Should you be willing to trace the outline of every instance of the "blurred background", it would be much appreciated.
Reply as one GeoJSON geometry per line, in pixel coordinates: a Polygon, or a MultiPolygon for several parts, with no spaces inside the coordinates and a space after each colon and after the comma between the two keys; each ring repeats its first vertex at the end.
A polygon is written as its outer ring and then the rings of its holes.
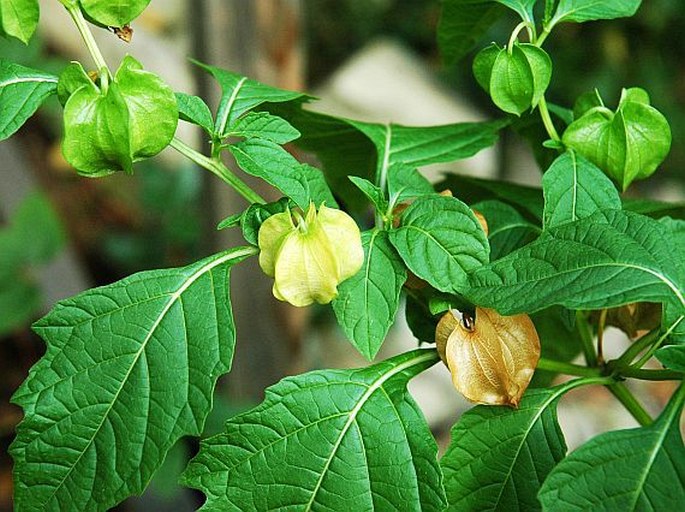
{"type": "MultiPolygon", "coordinates": [[[[137,165],[135,175],[92,180],[78,177],[60,156],[61,108],[54,98],[11,139],[0,144],[0,510],[11,510],[11,458],[6,454],[22,412],[8,400],[44,351],[44,343],[31,332],[29,325],[59,300],[94,286],[108,284],[137,271],[183,265],[241,241],[237,232],[215,231],[219,220],[244,209],[245,203],[218,180],[168,150],[155,159],[137,165]]],[[[451,70],[442,66],[435,37],[441,7],[438,0],[153,0],[147,11],[133,23],[134,39],[128,46],[106,30],[94,29],[106,59],[114,67],[127,51],[165,79],[175,90],[198,94],[212,103],[218,92],[214,84],[187,61],[189,56],[283,88],[309,91],[322,99],[313,107],[322,111],[369,121],[392,121],[413,126],[488,119],[499,114],[471,77],[472,54],[451,70]]],[[[668,160],[647,186],[636,184],[631,195],[681,201],[685,190],[685,145],[680,144],[685,132],[685,12],[681,0],[651,0],[631,19],[582,25],[562,24],[546,45],[556,65],[548,99],[570,108],[578,95],[597,86],[609,105],[616,105],[622,87],[639,86],[649,90],[654,104],[671,121],[674,145],[668,160]]],[[[234,271],[232,288],[238,331],[238,343],[233,372],[220,382],[216,406],[207,424],[206,436],[218,432],[227,418],[261,401],[264,388],[286,375],[317,368],[363,365],[337,327],[329,307],[300,310],[276,302],[271,295],[271,283],[251,260],[234,271]]],[[[88,69],[91,61],[58,0],[41,0],[41,23],[38,35],[28,47],[0,39],[0,57],[58,74],[69,60],[81,60],[88,69]]],[[[540,171],[527,145],[515,135],[505,135],[496,148],[467,161],[424,170],[433,180],[446,170],[539,185],[540,171]]],[[[562,402],[559,414],[571,448],[604,429],[636,425],[601,388],[574,393],[562,402]]],[[[177,476],[197,448],[195,441],[181,440],[143,497],[126,501],[117,510],[195,510],[203,497],[176,485],[177,476]]],[[[412,388],[443,448],[449,441],[449,427],[468,406],[452,389],[447,371],[441,365],[412,382],[412,388]]],[[[417,346],[401,314],[379,358],[417,346]]],[[[634,389],[651,412],[658,412],[672,390],[671,384],[649,384],[634,389]]],[[[512,15],[495,25],[485,41],[505,42],[517,22],[512,15]]],[[[177,136],[200,149],[201,133],[183,124],[177,136]]],[[[624,340],[616,334],[608,343],[609,355],[620,350],[624,340]]],[[[260,192],[275,199],[275,192],[262,188],[260,192]]]]}

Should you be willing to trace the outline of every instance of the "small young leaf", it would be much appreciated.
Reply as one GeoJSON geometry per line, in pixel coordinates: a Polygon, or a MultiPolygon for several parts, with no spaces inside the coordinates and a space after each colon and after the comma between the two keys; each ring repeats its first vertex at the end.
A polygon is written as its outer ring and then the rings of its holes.
{"type": "Polygon", "coordinates": [[[113,2],[110,0],[79,0],[81,7],[86,15],[98,23],[105,26],[122,27],[130,22],[141,14],[149,4],[151,0],[120,0],[113,2]]]}
{"type": "Polygon", "coordinates": [[[445,476],[445,488],[450,510],[528,511],[541,509],[536,495],[547,475],[564,456],[566,451],[565,440],[557,421],[556,408],[560,398],[568,388],[558,387],[550,389],[530,390],[524,397],[518,409],[514,410],[508,407],[477,406],[464,414],[452,430],[452,442],[440,462],[445,476]]]}
{"type": "Polygon", "coordinates": [[[274,214],[286,212],[291,204],[288,198],[282,198],[275,202],[264,204],[253,204],[241,214],[239,220],[244,238],[250,243],[254,245],[258,245],[258,233],[261,226],[264,221],[274,214]]]}
{"type": "Polygon", "coordinates": [[[488,238],[490,246],[490,260],[494,261],[533,241],[541,233],[541,229],[524,218],[517,210],[505,203],[495,200],[488,200],[472,205],[472,209],[482,214],[486,219],[488,226],[488,238]]]}
{"type": "Polygon", "coordinates": [[[610,19],[633,16],[641,4],[641,0],[602,1],[592,0],[559,0],[557,9],[549,24],[550,27],[562,22],[575,22],[580,23],[593,20],[610,19]]]}
{"type": "Polygon", "coordinates": [[[195,61],[197,65],[211,74],[221,86],[222,94],[216,118],[214,132],[219,136],[224,138],[238,118],[248,111],[264,103],[276,103],[308,100],[308,96],[302,93],[283,90],[268,86],[235,73],[195,61]]]}
{"type": "Polygon", "coordinates": [[[361,370],[331,370],[317,371],[287,378],[267,389],[265,401],[256,408],[227,421],[224,432],[201,443],[200,453],[192,460],[183,477],[184,484],[203,491],[207,495],[206,510],[351,510],[363,512],[383,509],[441,511],[446,506],[437,459],[437,446],[420,411],[407,392],[407,381],[436,362],[438,358],[433,349],[410,352],[361,370]]]}
{"type": "Polygon", "coordinates": [[[181,120],[195,124],[203,128],[208,134],[213,135],[214,123],[211,112],[209,108],[202,98],[192,95],[176,92],[176,96],[179,114],[181,120]]]}
{"type": "Polygon", "coordinates": [[[236,136],[248,138],[261,138],[279,144],[285,144],[294,140],[300,137],[300,132],[283,119],[265,112],[249,112],[237,120],[231,127],[228,136],[236,136]]]}
{"type": "Polygon", "coordinates": [[[178,107],[176,97],[170,87],[159,77],[151,72],[145,71],[139,62],[128,54],[123,60],[116,73],[115,80],[126,103],[129,116],[129,125],[132,157],[134,161],[154,156],[167,147],[175,134],[178,122],[178,107]]]}
{"type": "Polygon", "coordinates": [[[679,428],[679,420],[685,394],[685,388],[682,384],[658,420],[648,427],[608,432],[594,438],[573,452],[557,465],[545,481],[539,494],[544,510],[555,511],[590,510],[597,511],[682,510],[685,506],[685,490],[682,485],[685,480],[685,451],[679,428]]]}
{"type": "Polygon", "coordinates": [[[48,97],[55,93],[57,89],[58,77],[49,74],[0,59],[0,141],[8,138],[12,135],[29,119],[48,97]]]}
{"type": "Polygon", "coordinates": [[[683,263],[679,259],[665,229],[658,221],[632,213],[618,210],[609,210],[544,231],[539,239],[506,257],[472,273],[470,277],[471,288],[467,295],[475,304],[495,308],[503,314],[538,311],[552,305],[561,305],[571,309],[598,309],[618,306],[632,302],[672,302],[681,310],[685,308],[683,263]]]}
{"type": "Polygon", "coordinates": [[[27,45],[37,27],[39,19],[39,5],[38,0],[0,0],[0,34],[15,37],[27,45]]]}
{"type": "Polygon", "coordinates": [[[615,209],[621,209],[622,205],[619,195],[613,184],[600,169],[573,151],[569,151],[558,157],[552,165],[545,173],[542,181],[545,200],[544,225],[546,229],[568,222],[572,222],[589,216],[600,210],[615,209]]]}
{"type": "Polygon", "coordinates": [[[261,178],[279,190],[285,195],[291,197],[300,208],[306,210],[313,201],[317,206],[324,203],[330,206],[336,206],[336,202],[325,181],[323,173],[317,169],[306,164],[302,164],[280,146],[270,141],[262,139],[250,139],[229,146],[229,150],[234,156],[239,167],[249,174],[261,178]]]}
{"type": "Polygon", "coordinates": [[[442,10],[438,27],[438,44],[444,61],[447,66],[453,66],[473,48],[489,29],[502,15],[505,11],[504,7],[489,0],[443,0],[442,5],[442,10]]]}
{"type": "Polygon", "coordinates": [[[438,290],[454,293],[458,293],[467,287],[467,273],[489,262],[489,246],[483,229],[470,208],[454,197],[428,196],[416,200],[402,215],[400,227],[390,232],[390,241],[395,247],[410,270],[419,277],[427,281],[438,290]]]}
{"type": "Polygon", "coordinates": [[[411,166],[400,162],[395,162],[389,166],[387,175],[388,191],[391,203],[395,204],[419,197],[433,194],[435,191],[431,184],[418,170],[411,166]]]}
{"type": "Polygon", "coordinates": [[[62,302],[33,327],[47,342],[47,353],[35,366],[12,400],[23,408],[25,415],[11,448],[15,463],[15,504],[18,510],[63,510],[72,508],[76,502],[81,510],[106,510],[131,495],[141,493],[175,441],[186,435],[200,435],[212,402],[212,394],[218,377],[227,372],[231,365],[235,340],[228,281],[230,267],[256,252],[254,248],[242,247],[216,255],[184,268],[141,272],[109,286],[94,289],[62,302]]]}
{"type": "Polygon", "coordinates": [[[360,271],[354,276],[340,284],[338,288],[339,295],[332,303],[335,314],[339,323],[347,336],[364,357],[371,360],[376,356],[395,318],[399,306],[400,292],[407,276],[406,269],[401,259],[389,241],[386,231],[373,230],[362,234],[362,242],[364,249],[364,263],[360,271]]]}
{"type": "Polygon", "coordinates": [[[383,193],[379,187],[367,180],[356,176],[349,176],[349,180],[369,199],[374,206],[377,212],[384,214],[388,209],[388,200],[384,197],[383,193]]]}

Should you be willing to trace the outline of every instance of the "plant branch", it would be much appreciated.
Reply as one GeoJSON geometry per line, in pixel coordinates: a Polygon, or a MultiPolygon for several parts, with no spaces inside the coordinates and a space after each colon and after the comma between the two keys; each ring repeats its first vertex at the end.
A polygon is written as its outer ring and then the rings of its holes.
{"type": "Polygon", "coordinates": [[[659,334],[659,329],[657,328],[646,334],[636,341],[617,359],[609,363],[619,368],[622,368],[631,365],[634,359],[648,347],[655,342],[659,334]]]}
{"type": "Polygon", "coordinates": [[[199,166],[213,173],[229,185],[244,198],[250,203],[255,203],[264,204],[267,202],[243,181],[234,174],[222,163],[217,159],[210,158],[198,152],[177,138],[171,140],[170,146],[199,166]]]}
{"type": "Polygon", "coordinates": [[[595,352],[595,347],[593,341],[593,335],[590,329],[590,327],[584,314],[578,311],[576,321],[581,339],[583,351],[586,362],[589,367],[596,367],[598,363],[597,356],[595,352]]]}
{"type": "Polygon", "coordinates": [[[649,348],[645,354],[635,363],[631,365],[634,368],[641,368],[648,361],[652,358],[654,354],[661,346],[666,339],[673,331],[685,317],[681,315],[677,321],[673,323],[665,333],[653,344],[649,348]]]}
{"type": "Polygon", "coordinates": [[[678,380],[682,380],[685,376],[683,373],[669,370],[653,370],[645,369],[625,368],[619,372],[619,376],[642,380],[655,381],[678,380]]]}
{"type": "Polygon", "coordinates": [[[637,400],[623,382],[616,382],[607,386],[609,390],[631,414],[638,423],[642,426],[647,426],[653,423],[653,419],[649,414],[637,400]]]}
{"type": "Polygon", "coordinates": [[[95,40],[91,30],[78,5],[64,5],[75,24],[87,47],[87,48],[95,63],[99,72],[105,71],[107,73],[111,75],[111,73],[103,56],[95,40]]]}
{"type": "Polygon", "coordinates": [[[540,100],[538,107],[543,123],[547,132],[551,139],[557,142],[562,141],[554,125],[549,112],[545,97],[543,96],[540,100]]]}
{"type": "Polygon", "coordinates": [[[583,377],[597,377],[602,376],[598,368],[591,368],[584,366],[552,360],[544,358],[540,358],[538,362],[537,369],[552,372],[583,377]]]}

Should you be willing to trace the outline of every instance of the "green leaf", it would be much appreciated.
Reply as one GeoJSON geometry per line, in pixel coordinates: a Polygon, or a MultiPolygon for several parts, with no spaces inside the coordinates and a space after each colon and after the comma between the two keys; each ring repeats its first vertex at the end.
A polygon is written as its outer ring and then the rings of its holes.
{"type": "Polygon", "coordinates": [[[33,327],[47,341],[47,353],[35,366],[12,400],[23,408],[25,415],[11,448],[15,463],[15,504],[18,510],[67,510],[77,504],[81,510],[106,510],[133,494],[141,493],[171,447],[183,436],[200,434],[210,409],[216,379],[230,369],[235,341],[228,282],[230,267],[257,251],[248,247],[229,250],[184,268],[143,272],[108,286],[94,289],[60,303],[33,327]]]}
{"type": "Polygon", "coordinates": [[[486,200],[496,199],[517,207],[520,211],[527,212],[530,220],[542,221],[544,206],[542,189],[501,181],[496,181],[459,175],[446,172],[444,180],[437,185],[438,190],[453,190],[455,195],[468,204],[472,204],[486,200]]]}
{"type": "Polygon", "coordinates": [[[570,385],[549,389],[532,390],[526,393],[518,409],[513,410],[508,407],[479,405],[464,414],[452,430],[452,442],[440,462],[445,476],[445,488],[450,510],[468,510],[519,511],[540,510],[540,505],[537,500],[537,493],[546,477],[556,464],[564,457],[566,450],[565,440],[557,421],[556,408],[560,398],[570,385]]]}
{"type": "Polygon", "coordinates": [[[26,196],[13,216],[11,229],[12,235],[16,240],[17,245],[21,245],[22,263],[27,264],[38,264],[47,263],[57,255],[65,245],[66,237],[64,229],[57,213],[52,206],[49,199],[42,193],[35,192],[26,196]]]}
{"type": "Polygon", "coordinates": [[[208,499],[202,510],[352,510],[360,512],[378,510],[414,510],[441,511],[445,506],[440,473],[436,458],[437,447],[423,416],[406,389],[407,381],[439,360],[434,350],[420,350],[407,353],[364,369],[316,371],[288,378],[267,389],[265,401],[258,407],[227,422],[223,433],[202,442],[200,452],[191,462],[184,475],[184,483],[205,493],[208,499]]]}
{"type": "Polygon", "coordinates": [[[150,0],[118,0],[114,2],[110,0],[79,0],[81,7],[86,15],[104,26],[122,27],[137,17],[143,12],[150,2],[150,0]]]}
{"type": "Polygon", "coordinates": [[[438,42],[443,59],[446,65],[453,66],[470,51],[472,50],[489,29],[501,16],[506,9],[489,0],[443,0],[442,5],[442,10],[438,27],[438,42]]]}
{"type": "Polygon", "coordinates": [[[550,28],[560,22],[575,22],[580,23],[593,20],[610,19],[633,16],[641,4],[641,0],[602,1],[600,0],[560,0],[556,11],[549,24],[550,28]]]}
{"type": "Polygon", "coordinates": [[[107,92],[102,93],[95,88],[82,87],[72,94],[64,108],[64,138],[62,144],[62,151],[66,159],[80,174],[90,177],[102,177],[121,170],[132,172],[132,156],[129,123],[129,115],[126,103],[117,83],[110,83],[107,92]]]}
{"type": "Polygon", "coordinates": [[[429,282],[436,289],[447,292],[458,293],[467,287],[467,273],[489,262],[489,246],[485,234],[471,209],[459,200],[450,197],[428,196],[416,200],[402,215],[400,228],[390,231],[390,241],[395,247],[410,270],[419,277],[429,282]]]}
{"type": "Polygon", "coordinates": [[[249,139],[229,146],[229,150],[234,156],[239,167],[247,173],[262,179],[293,199],[300,208],[306,211],[311,201],[318,205],[324,202],[332,207],[337,205],[325,181],[323,174],[318,169],[299,162],[280,146],[270,141],[262,139],[249,139]]]}
{"type": "Polygon", "coordinates": [[[685,491],[682,486],[685,479],[685,453],[679,427],[679,419],[685,393],[682,385],[657,421],[648,427],[609,432],[596,437],[573,452],[557,465],[545,482],[539,496],[545,510],[556,511],[586,510],[601,511],[627,511],[682,510],[685,506],[685,491]]]}
{"type": "Polygon", "coordinates": [[[27,45],[37,27],[39,19],[39,5],[37,0],[0,0],[0,34],[15,37],[27,45]]]}
{"type": "Polygon", "coordinates": [[[538,0],[495,0],[499,3],[506,6],[518,14],[524,22],[525,21],[534,22],[534,15],[533,10],[538,0]]]}
{"type": "Polygon", "coordinates": [[[677,203],[666,202],[648,199],[636,198],[622,198],[623,208],[630,211],[655,218],[659,218],[667,216],[679,219],[685,219],[685,203],[681,202],[677,203]]]}
{"type": "Polygon", "coordinates": [[[655,355],[660,362],[667,368],[677,371],[685,373],[685,345],[681,344],[682,345],[674,345],[663,347],[656,351],[655,355]]]}
{"type": "MultiPolygon", "coordinates": [[[[28,276],[15,274],[11,279],[0,279],[0,311],[2,311],[2,315],[0,315],[0,336],[8,334],[15,330],[23,327],[27,327],[30,321],[34,319],[41,307],[42,303],[40,291],[34,282],[28,276]]],[[[4,243],[3,237],[0,234],[0,243],[4,243]]]]}
{"type": "Polygon", "coordinates": [[[395,204],[419,197],[433,194],[435,191],[432,185],[418,170],[411,166],[397,161],[389,166],[387,178],[388,188],[388,194],[392,203],[395,204]]]}
{"type": "Polygon", "coordinates": [[[56,93],[58,78],[49,74],[0,59],[0,140],[5,140],[15,133],[36,111],[48,97],[56,93]]]}
{"type": "Polygon", "coordinates": [[[629,91],[624,90],[618,110],[614,113],[605,107],[596,107],[589,110],[569,126],[564,133],[562,139],[566,146],[576,150],[614,179],[624,190],[636,179],[643,179],[653,174],[668,154],[671,144],[671,132],[668,122],[660,112],[649,105],[649,98],[645,91],[634,89],[629,91]]]}
{"type": "Polygon", "coordinates": [[[545,200],[544,221],[545,228],[550,228],[568,222],[572,222],[589,216],[600,210],[613,209],[621,209],[622,205],[619,195],[613,184],[600,169],[573,151],[569,151],[558,157],[552,165],[545,173],[542,181],[545,200]]]}
{"type": "MultiPolygon", "coordinates": [[[[575,312],[556,306],[554,306],[530,315],[540,339],[541,351],[541,357],[552,360],[563,362],[571,362],[581,353],[583,341],[576,322],[570,323],[569,318],[575,320],[575,312]]],[[[550,387],[557,374],[550,371],[537,369],[529,387],[550,387]]]]}
{"type": "Polygon", "coordinates": [[[340,325],[347,336],[364,357],[371,360],[375,357],[395,319],[399,304],[401,290],[407,276],[406,269],[401,259],[389,241],[387,231],[374,230],[362,233],[362,242],[364,249],[364,264],[359,272],[338,286],[338,296],[333,302],[333,309],[340,325]]]}
{"type": "Polygon", "coordinates": [[[388,201],[379,187],[367,180],[356,176],[349,176],[349,180],[369,199],[374,206],[377,212],[384,215],[387,211],[389,206],[388,201]]]}
{"type": "Polygon", "coordinates": [[[473,205],[473,209],[485,216],[488,226],[488,238],[490,246],[490,260],[494,261],[529,243],[539,236],[541,229],[528,221],[515,209],[507,204],[496,200],[489,200],[473,205]]]}
{"type": "Polygon", "coordinates": [[[144,70],[141,64],[128,54],[123,60],[116,74],[115,78],[129,114],[129,125],[132,157],[134,161],[154,156],[168,146],[175,134],[178,122],[178,106],[175,94],[169,86],[159,77],[153,73],[144,70]]]}
{"type": "Polygon", "coordinates": [[[285,144],[294,140],[300,137],[300,132],[283,119],[265,112],[249,112],[237,120],[232,126],[228,135],[238,136],[248,138],[261,138],[279,144],[285,144]]]}
{"type": "Polygon", "coordinates": [[[203,128],[208,134],[213,135],[214,123],[211,112],[209,108],[202,98],[192,95],[176,92],[176,97],[178,106],[179,116],[181,120],[195,124],[203,128]]]}
{"type": "Polygon", "coordinates": [[[658,221],[628,212],[609,210],[544,231],[538,240],[502,259],[472,273],[470,277],[471,288],[467,295],[475,304],[496,309],[504,315],[524,312],[531,313],[553,305],[561,305],[571,309],[599,309],[618,306],[634,302],[672,302],[685,309],[683,294],[683,262],[676,257],[678,253],[669,241],[667,231],[658,221]]]}
{"type": "Polygon", "coordinates": [[[264,103],[276,103],[308,100],[308,96],[302,93],[283,90],[268,86],[240,75],[219,68],[193,61],[212,75],[222,88],[222,96],[217,112],[214,131],[218,136],[223,137],[232,129],[238,118],[248,111],[264,103]]]}

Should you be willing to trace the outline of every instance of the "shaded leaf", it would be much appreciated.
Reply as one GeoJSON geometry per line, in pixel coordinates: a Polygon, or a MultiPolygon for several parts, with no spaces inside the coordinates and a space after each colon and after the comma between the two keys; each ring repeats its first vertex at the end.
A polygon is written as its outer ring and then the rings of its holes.
{"type": "Polygon", "coordinates": [[[490,246],[490,260],[494,261],[531,242],[539,236],[541,229],[524,218],[517,210],[505,203],[495,200],[488,200],[472,205],[473,210],[484,215],[488,225],[488,238],[490,246]]]}
{"type": "Polygon", "coordinates": [[[389,166],[388,173],[388,194],[392,203],[395,204],[418,197],[429,195],[435,192],[431,183],[416,169],[399,161],[389,166]]]}
{"type": "Polygon", "coordinates": [[[441,291],[457,293],[464,290],[467,284],[467,273],[489,262],[489,246],[483,229],[470,208],[454,197],[428,196],[417,199],[402,215],[400,228],[390,231],[390,239],[409,269],[420,278],[429,282],[432,286],[441,291]]]}
{"type": "Polygon", "coordinates": [[[442,5],[442,10],[438,27],[438,43],[445,65],[453,66],[475,47],[488,30],[501,16],[506,9],[489,0],[443,0],[442,5]]]}
{"type": "Polygon", "coordinates": [[[362,243],[364,247],[364,263],[360,271],[354,276],[340,284],[338,297],[333,301],[333,309],[339,323],[350,340],[369,361],[375,357],[395,319],[399,304],[401,290],[407,275],[403,262],[389,241],[386,231],[373,230],[362,234],[362,243]]]}
{"type": "Polygon", "coordinates": [[[15,463],[15,504],[19,510],[60,510],[72,508],[75,502],[83,510],[103,510],[112,507],[129,495],[141,493],[169,450],[181,436],[200,434],[212,403],[212,395],[217,378],[230,369],[235,341],[228,282],[229,267],[256,252],[254,248],[238,248],[216,255],[184,268],[143,272],[108,286],[90,290],[60,303],[33,327],[47,342],[47,354],[36,364],[12,400],[23,408],[25,415],[11,448],[15,463]]]}
{"type": "Polygon", "coordinates": [[[29,119],[48,97],[56,93],[58,77],[4,60],[0,60],[0,140],[4,140],[12,135],[29,119]]]}
{"type": "Polygon", "coordinates": [[[439,467],[436,459],[437,447],[423,416],[406,389],[407,380],[436,363],[438,358],[434,350],[420,350],[407,353],[364,369],[316,371],[288,378],[267,389],[265,401],[258,407],[227,422],[224,432],[201,443],[200,453],[193,459],[184,475],[184,484],[203,491],[208,498],[202,510],[342,510],[369,511],[381,509],[441,511],[445,506],[439,467]]]}

